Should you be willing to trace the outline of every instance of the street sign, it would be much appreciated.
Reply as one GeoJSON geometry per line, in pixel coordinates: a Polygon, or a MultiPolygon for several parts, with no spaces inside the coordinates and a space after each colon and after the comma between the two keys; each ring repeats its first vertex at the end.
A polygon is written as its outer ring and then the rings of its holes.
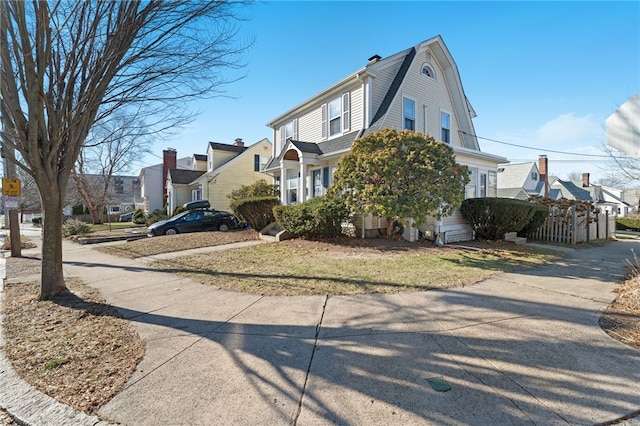
{"type": "Polygon", "coordinates": [[[19,199],[19,197],[13,196],[5,196],[4,199],[5,209],[8,210],[13,210],[18,209],[19,199]]]}
{"type": "Polygon", "coordinates": [[[14,196],[16,197],[21,195],[20,180],[11,178],[2,178],[2,194],[6,196],[14,196]]]}

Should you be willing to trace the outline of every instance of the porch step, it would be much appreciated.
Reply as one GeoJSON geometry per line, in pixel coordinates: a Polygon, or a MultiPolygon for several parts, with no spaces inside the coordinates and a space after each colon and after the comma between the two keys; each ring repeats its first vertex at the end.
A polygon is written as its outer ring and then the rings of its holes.
{"type": "Polygon", "coordinates": [[[526,243],[527,238],[523,237],[518,237],[516,232],[509,232],[504,234],[504,241],[511,242],[515,244],[522,244],[526,243]]]}
{"type": "Polygon", "coordinates": [[[259,234],[259,238],[266,241],[277,242],[285,240],[294,238],[295,235],[286,230],[279,225],[275,221],[261,230],[259,234]]]}

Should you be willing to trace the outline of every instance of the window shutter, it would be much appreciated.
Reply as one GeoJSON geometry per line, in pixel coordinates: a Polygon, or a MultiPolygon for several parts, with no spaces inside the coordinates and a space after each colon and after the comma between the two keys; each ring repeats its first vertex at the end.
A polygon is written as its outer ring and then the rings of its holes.
{"type": "Polygon", "coordinates": [[[254,157],[254,170],[255,172],[259,172],[260,170],[260,156],[259,154],[255,154],[254,157]]]}
{"type": "Polygon", "coordinates": [[[293,120],[293,130],[292,139],[297,141],[298,139],[298,120],[297,118],[293,120]]]}
{"type": "Polygon", "coordinates": [[[279,137],[280,145],[276,151],[279,156],[281,150],[284,149],[285,136],[284,126],[281,126],[279,130],[279,137]]]}
{"type": "Polygon", "coordinates": [[[350,92],[347,92],[342,95],[342,118],[343,132],[350,130],[350,92]]]}
{"type": "Polygon", "coordinates": [[[329,187],[329,167],[324,167],[322,172],[323,174],[323,186],[325,189],[329,187]]]}
{"type": "Polygon", "coordinates": [[[321,105],[322,125],[322,139],[326,139],[328,134],[327,121],[327,104],[325,103],[321,105]]]}

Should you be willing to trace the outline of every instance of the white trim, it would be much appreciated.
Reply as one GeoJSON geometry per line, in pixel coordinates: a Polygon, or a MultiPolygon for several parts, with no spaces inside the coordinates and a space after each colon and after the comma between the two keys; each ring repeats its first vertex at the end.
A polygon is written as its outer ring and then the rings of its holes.
{"type": "Polygon", "coordinates": [[[420,74],[426,76],[435,80],[437,79],[436,76],[435,68],[432,64],[428,62],[424,62],[421,67],[420,74]],[[429,74],[422,72],[426,69],[428,69],[429,73],[429,74]]]}

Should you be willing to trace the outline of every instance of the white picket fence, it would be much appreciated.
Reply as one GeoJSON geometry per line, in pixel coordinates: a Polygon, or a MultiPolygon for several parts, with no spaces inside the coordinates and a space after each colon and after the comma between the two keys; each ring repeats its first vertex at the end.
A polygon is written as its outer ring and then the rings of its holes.
{"type": "Polygon", "coordinates": [[[544,223],[538,229],[531,239],[542,241],[569,244],[574,244],[602,239],[609,239],[615,236],[616,222],[616,216],[608,213],[609,212],[595,214],[588,212],[577,212],[575,205],[567,211],[563,211],[558,209],[552,210],[544,223]]]}

